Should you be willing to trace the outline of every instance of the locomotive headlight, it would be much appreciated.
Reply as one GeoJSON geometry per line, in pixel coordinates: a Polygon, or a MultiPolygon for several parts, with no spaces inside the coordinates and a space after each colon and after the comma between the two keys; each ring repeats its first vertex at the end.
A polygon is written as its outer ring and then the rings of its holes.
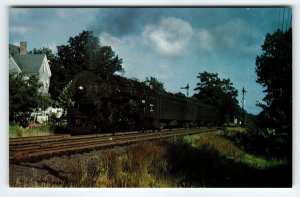
{"type": "Polygon", "coordinates": [[[83,86],[79,86],[78,88],[80,91],[84,90],[84,87],[83,86]]]}

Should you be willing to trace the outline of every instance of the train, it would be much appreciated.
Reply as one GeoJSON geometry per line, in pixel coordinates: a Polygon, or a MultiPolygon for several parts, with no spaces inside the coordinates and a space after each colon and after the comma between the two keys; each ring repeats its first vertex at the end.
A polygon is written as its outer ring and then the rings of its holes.
{"type": "Polygon", "coordinates": [[[182,128],[189,128],[212,125],[218,124],[220,115],[218,109],[213,106],[204,104],[194,99],[183,96],[180,96],[153,88],[152,84],[147,84],[131,79],[116,75],[108,76],[101,76],[89,71],[85,71],[78,74],[73,78],[71,86],[71,92],[72,98],[75,102],[73,107],[68,110],[69,117],[68,120],[69,127],[72,132],[81,134],[90,133],[98,133],[111,132],[115,135],[115,132],[136,131],[144,132],[145,131],[159,131],[163,129],[182,128]]]}

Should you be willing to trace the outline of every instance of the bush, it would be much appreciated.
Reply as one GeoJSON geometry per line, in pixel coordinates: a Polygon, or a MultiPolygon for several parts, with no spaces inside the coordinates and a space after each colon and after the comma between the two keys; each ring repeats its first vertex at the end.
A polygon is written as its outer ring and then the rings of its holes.
{"type": "Polygon", "coordinates": [[[206,134],[184,137],[182,140],[178,139],[177,142],[171,141],[167,144],[168,150],[167,156],[170,167],[170,174],[176,177],[176,185],[179,187],[258,187],[291,186],[291,166],[287,160],[269,159],[255,155],[251,155],[242,150],[227,139],[223,138],[215,133],[206,133],[206,134]],[[278,174],[280,180],[273,178],[274,174],[278,174]],[[281,168],[281,172],[277,170],[281,168]]]}
{"type": "Polygon", "coordinates": [[[22,137],[24,132],[24,130],[21,126],[20,127],[18,123],[11,123],[9,126],[9,137],[22,137]]]}
{"type": "Polygon", "coordinates": [[[226,132],[223,136],[232,141],[239,147],[248,153],[258,155],[269,158],[275,158],[273,157],[283,158],[291,160],[291,141],[289,136],[279,135],[275,135],[272,129],[263,130],[261,129],[254,129],[256,130],[247,129],[247,132],[242,133],[238,132],[226,132]]]}
{"type": "Polygon", "coordinates": [[[51,125],[45,124],[36,125],[38,126],[35,128],[24,128],[18,125],[18,123],[11,123],[9,126],[9,137],[11,138],[18,137],[22,137],[35,136],[48,135],[53,134],[53,129],[52,129],[51,125]]]}
{"type": "Polygon", "coordinates": [[[100,154],[84,160],[80,159],[70,159],[70,162],[66,163],[65,171],[67,175],[66,179],[65,186],[70,187],[166,187],[172,185],[171,181],[172,179],[168,177],[168,165],[166,159],[166,151],[161,145],[149,142],[144,142],[123,148],[119,148],[111,150],[105,150],[100,154]]]}

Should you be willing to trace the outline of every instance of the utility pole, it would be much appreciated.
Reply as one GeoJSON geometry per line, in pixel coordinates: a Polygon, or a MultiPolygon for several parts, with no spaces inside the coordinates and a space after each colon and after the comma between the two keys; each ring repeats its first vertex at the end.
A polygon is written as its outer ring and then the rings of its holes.
{"type": "Polygon", "coordinates": [[[245,97],[244,97],[246,92],[247,92],[244,88],[243,86],[242,92],[243,96],[242,97],[242,109],[243,113],[242,118],[242,126],[244,126],[245,122],[245,110],[244,109],[245,97]]]}
{"type": "Polygon", "coordinates": [[[188,83],[186,87],[181,87],[181,89],[186,89],[187,91],[186,95],[187,95],[188,98],[189,94],[189,85],[188,83]]]}

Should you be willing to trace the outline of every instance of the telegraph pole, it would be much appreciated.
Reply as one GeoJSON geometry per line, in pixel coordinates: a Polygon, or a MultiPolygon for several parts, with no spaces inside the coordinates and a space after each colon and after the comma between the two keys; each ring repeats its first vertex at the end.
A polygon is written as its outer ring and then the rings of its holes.
{"type": "Polygon", "coordinates": [[[243,88],[245,87],[243,87],[242,92],[243,96],[242,97],[242,109],[243,113],[242,118],[242,126],[244,126],[245,122],[245,112],[244,107],[245,97],[244,96],[247,91],[243,88]]]}
{"type": "Polygon", "coordinates": [[[189,94],[189,85],[188,83],[186,87],[181,87],[181,89],[186,89],[187,91],[186,95],[187,95],[188,98],[189,94]]]}

